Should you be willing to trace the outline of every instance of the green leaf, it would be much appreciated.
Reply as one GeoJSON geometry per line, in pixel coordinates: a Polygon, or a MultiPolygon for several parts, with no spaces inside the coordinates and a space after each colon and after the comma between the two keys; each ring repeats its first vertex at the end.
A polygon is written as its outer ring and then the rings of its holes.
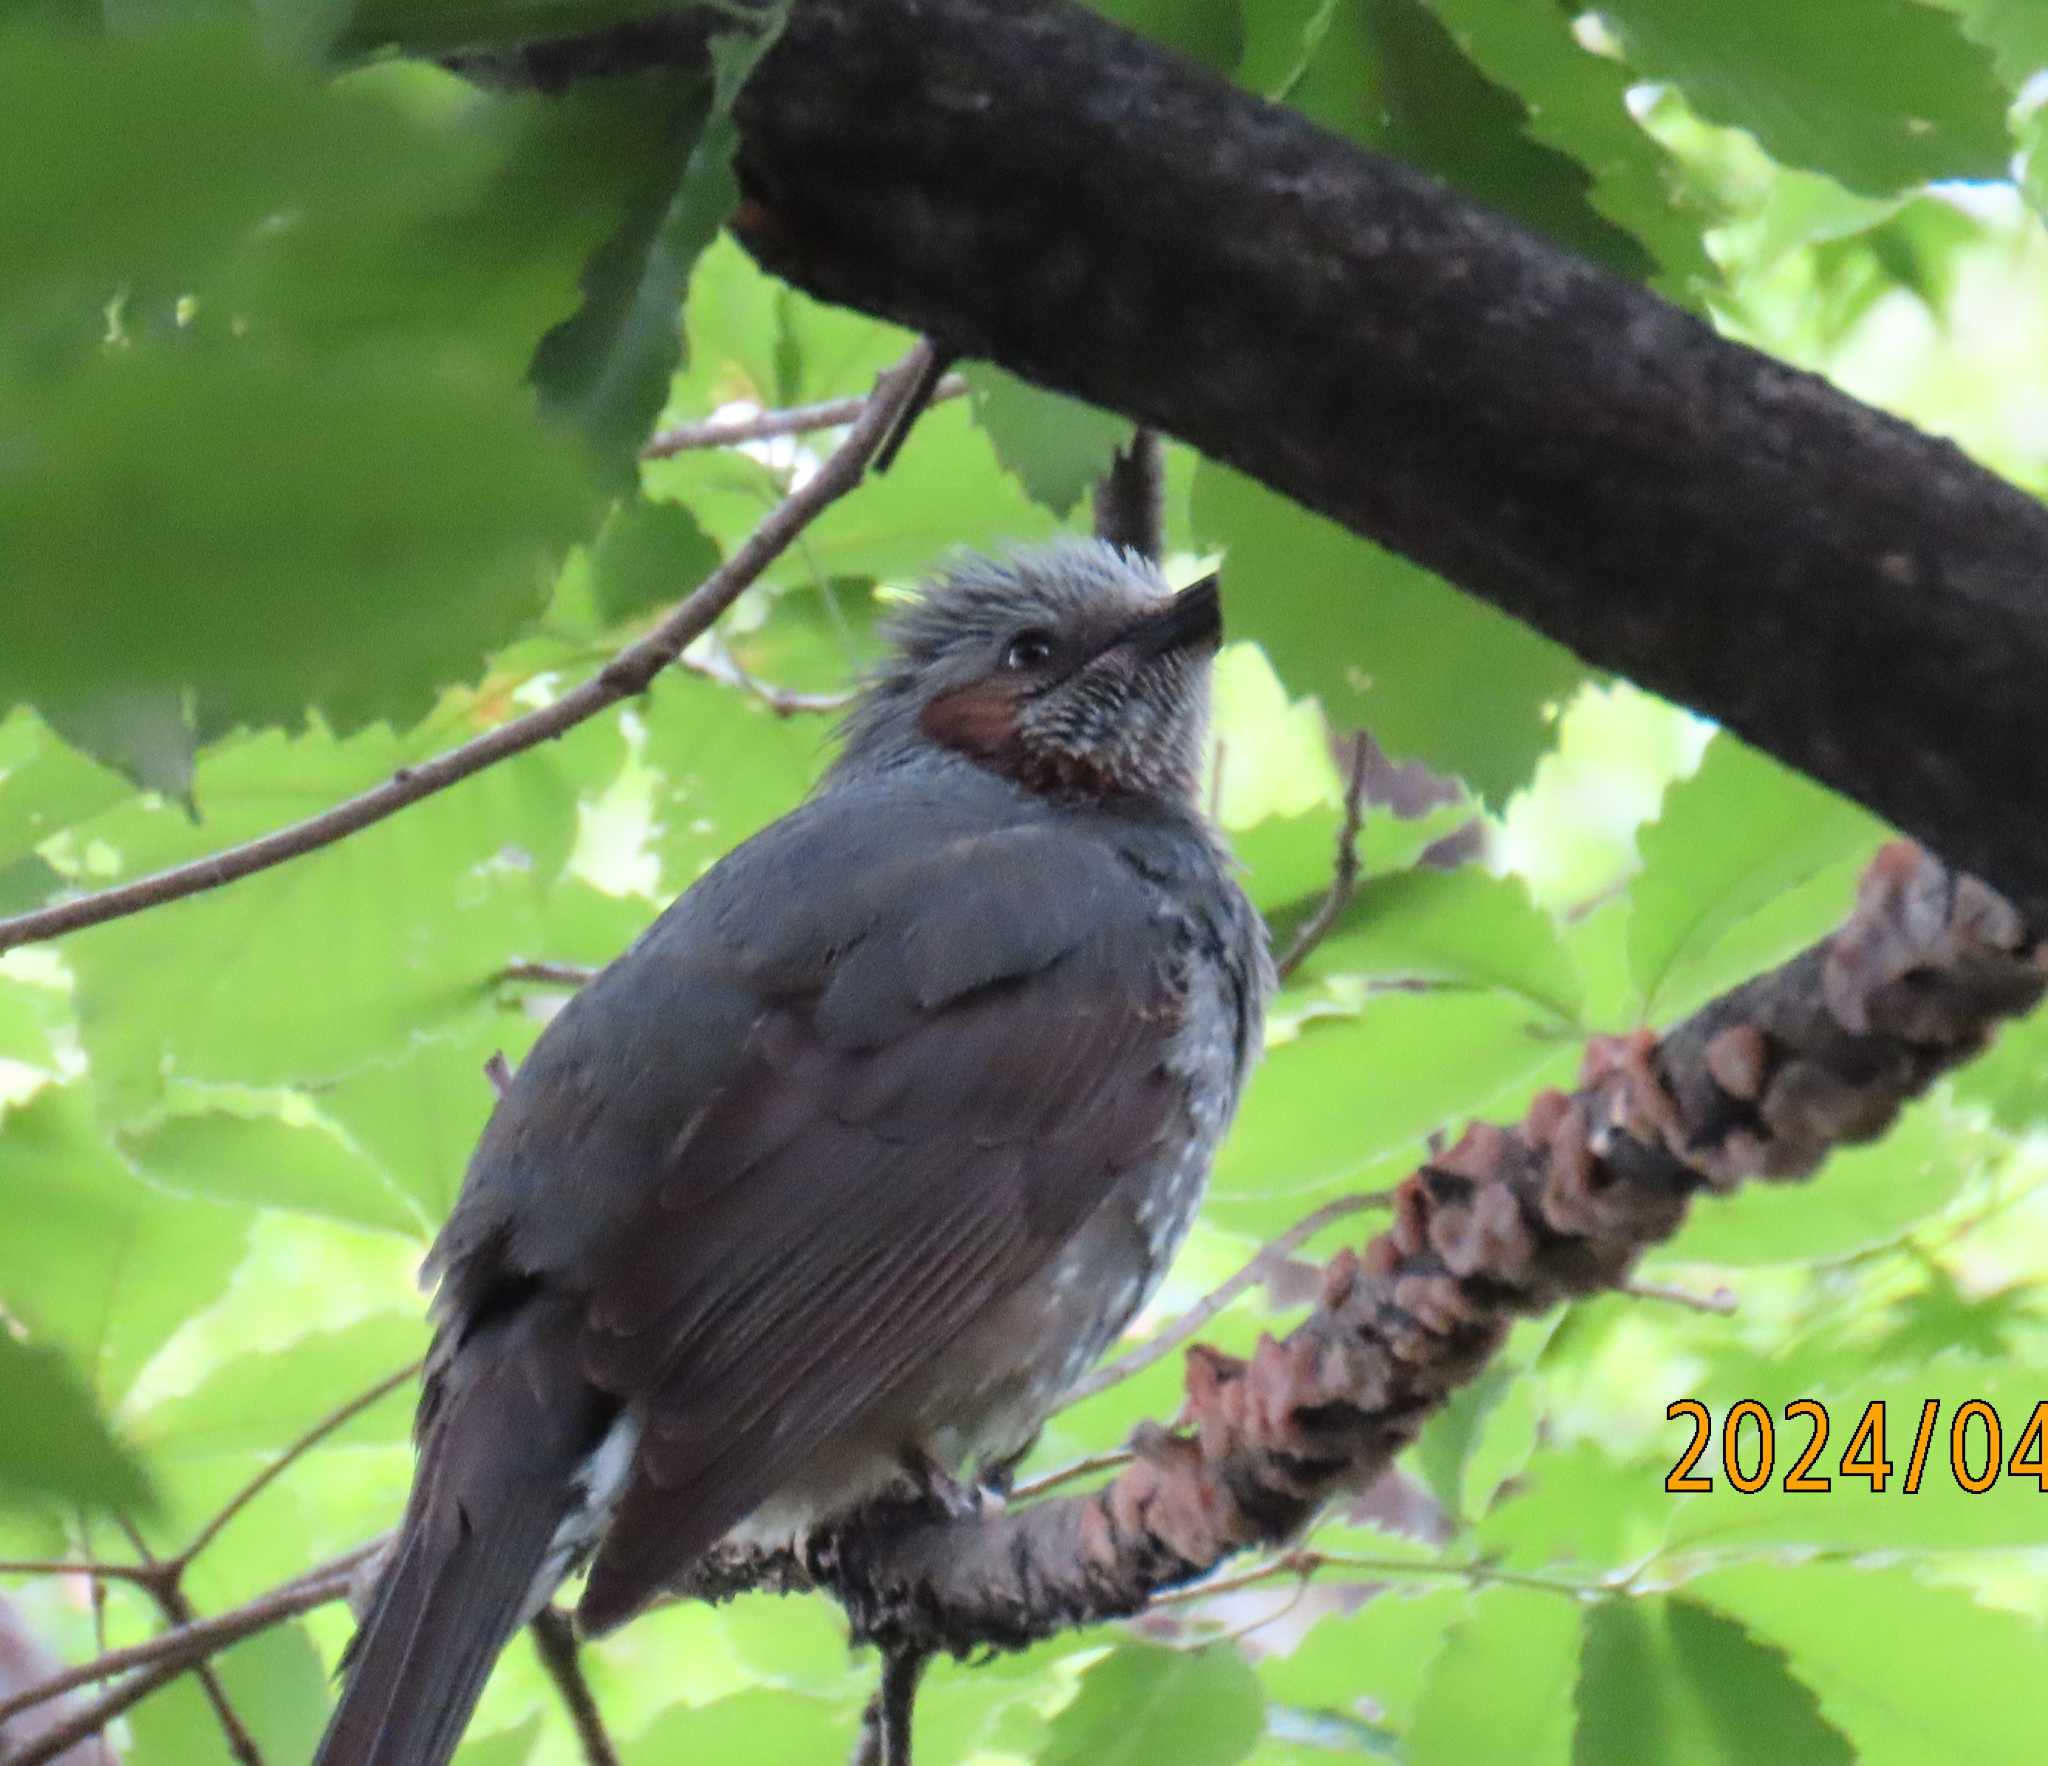
{"type": "Polygon", "coordinates": [[[1573,1667],[1580,1649],[1581,1615],[1573,1601],[1547,1592],[1498,1586],[1478,1593],[1434,1660],[1407,1740],[1410,1757],[1431,1762],[1481,1762],[1498,1759],[1503,1737],[1513,1737],[1513,1758],[1532,1766],[1571,1759],[1573,1667]]]}
{"type": "MultiPolygon", "coordinates": [[[[1520,880],[1490,876],[1472,865],[1453,870],[1415,869],[1370,877],[1302,968],[1305,975],[1356,974],[1383,981],[1428,982],[1452,988],[1490,990],[1522,1000],[1538,1018],[1576,1023],[1581,986],[1552,920],[1533,906],[1520,880]]],[[[1315,910],[1313,901],[1281,914],[1275,926],[1276,943],[1284,949],[1294,921],[1315,910]]]]}
{"type": "Polygon", "coordinates": [[[1084,1673],[1078,1696],[1051,1723],[1038,1766],[1136,1766],[1165,1759],[1182,1766],[1228,1766],[1249,1754],[1263,1727],[1264,1701],[1257,1677],[1236,1647],[1226,1644],[1198,1650],[1180,1650],[1122,1643],[1084,1673]]]}
{"type": "Polygon", "coordinates": [[[1857,5],[1782,5],[1773,0],[1731,0],[1708,10],[1684,0],[1609,0],[1600,8],[1641,77],[1673,81],[1701,116],[1747,130],[1781,163],[1821,170],[1852,189],[1878,194],[1932,180],[2002,178],[2012,149],[2003,124],[2008,97],[1994,76],[1990,54],[1966,38],[1954,17],[1917,0],[1858,0],[1857,5]]]}
{"type": "Polygon", "coordinates": [[[1240,15],[1240,0],[1087,0],[1091,8],[1129,30],[1150,38],[1217,72],[1228,72],[1239,60],[1245,24],[1240,15]]]}
{"type": "Polygon", "coordinates": [[[1254,1074],[1211,1183],[1212,1217],[1220,1224],[1248,1231],[1274,1230],[1341,1185],[1375,1187],[1360,1181],[1373,1160],[1418,1153],[1426,1135],[1519,1099],[1520,1088],[1577,1053],[1538,1037],[1526,1004],[1508,995],[1450,992],[1433,994],[1393,993],[1371,997],[1357,1017],[1316,1017],[1270,1052],[1254,1074]]]}
{"type": "Polygon", "coordinates": [[[1919,1766],[1929,1760],[1992,1763],[2029,1758],[2038,1746],[2038,1724],[2026,1701],[1997,1697],[1992,1689],[2039,1684],[2048,1667],[2048,1634],[2034,1621],[1977,1605],[1960,1589],[1928,1586],[1904,1568],[1868,1570],[1807,1563],[1790,1569],[1760,1564],[1722,1572],[1690,1584],[1688,1594],[1737,1620],[1757,1638],[1782,1651],[1790,1668],[1816,1693],[1823,1718],[1844,1736],[1862,1766],[1919,1766]]]}
{"type": "Polygon", "coordinates": [[[48,708],[68,732],[109,735],[108,762],[138,756],[125,704],[140,718],[167,693],[190,691],[202,737],[242,724],[299,724],[311,706],[345,732],[380,716],[420,717],[440,684],[474,675],[483,645],[501,640],[542,605],[548,556],[587,524],[593,509],[575,460],[536,429],[518,393],[360,363],[346,369],[143,347],[100,359],[34,404],[0,474],[0,573],[18,589],[0,604],[0,705],[31,700],[48,708]]]}
{"type": "Polygon", "coordinates": [[[1553,711],[1585,676],[1570,654],[1415,566],[1220,466],[1205,461],[1196,472],[1194,518],[1205,543],[1225,548],[1224,599],[1233,634],[1260,642],[1292,693],[1315,692],[1337,727],[1365,725],[1395,757],[1417,757],[1460,776],[1495,805],[1524,781],[1550,742],[1553,711]]]}
{"type": "Polygon", "coordinates": [[[151,1503],[146,1474],[130,1450],[115,1439],[69,1360],[56,1348],[22,1344],[0,1328],[0,1412],[9,1422],[0,1435],[0,1501],[26,1497],[125,1510],[151,1503]]]}
{"type": "MultiPolygon", "coordinates": [[[[339,1075],[371,1059],[396,1057],[416,1035],[473,1011],[507,961],[550,952],[547,927],[552,887],[576,839],[579,793],[615,776],[625,756],[618,724],[597,720],[332,845],[229,886],[76,935],[67,946],[96,1087],[123,1121],[149,1108],[167,1072],[199,1081],[262,1086],[339,1075]],[[131,979],[146,971],[152,984],[137,990],[131,979]]],[[[340,743],[320,732],[290,742],[276,733],[222,748],[200,765],[199,794],[215,811],[198,830],[173,811],[132,802],[80,826],[80,835],[117,853],[122,875],[145,872],[260,834],[327,807],[474,730],[470,714],[500,709],[489,700],[401,740],[377,728],[340,743]]]]}
{"type": "Polygon", "coordinates": [[[975,422],[987,433],[1004,468],[1015,475],[1031,498],[1064,519],[1107,471],[1117,449],[1129,439],[1132,427],[1129,420],[1066,396],[1041,389],[990,363],[975,363],[966,370],[975,422]]]}
{"type": "Polygon", "coordinates": [[[1669,1021],[1741,979],[1788,958],[1843,919],[1853,902],[1855,877],[1885,834],[1884,826],[1866,811],[1723,733],[1715,738],[1696,774],[1669,790],[1661,817],[1642,833],[1643,872],[1631,890],[1630,963],[1649,1018],[1669,1021]]]}
{"type": "MultiPolygon", "coordinates": [[[[303,1624],[293,1623],[262,1631],[214,1658],[215,1670],[230,1703],[265,1759],[296,1760],[309,1757],[324,1721],[330,1692],[320,1659],[303,1624]]],[[[186,1674],[135,1707],[131,1716],[137,1759],[191,1761],[221,1759],[224,1753],[219,1720],[198,1681],[186,1674]]]]}
{"type": "Polygon", "coordinates": [[[1814,1692],[1789,1673],[1784,1652],[1754,1639],[1740,1623],[1682,1597],[1605,1601],[1589,1612],[1577,1694],[1578,1726],[1573,1752],[1574,1766],[1630,1766],[1645,1760],[1715,1760],[1733,1766],[1768,1766],[1787,1760],[1847,1766],[1856,1758],[1844,1737],[1818,1714],[1814,1692]]]}
{"type": "Polygon", "coordinates": [[[759,1759],[787,1761],[836,1760],[849,1755],[855,1722],[834,1705],[783,1689],[741,1692],[700,1706],[678,1706],[651,1723],[631,1744],[630,1759],[650,1761],[759,1759]]]}
{"type": "Polygon", "coordinates": [[[1670,154],[1638,124],[1628,108],[1629,74],[1612,59],[1590,52],[1578,39],[1569,9],[1518,0],[1426,0],[1459,49],[1490,80],[1515,92],[1526,108],[1522,126],[1530,139],[1570,155],[1592,176],[1587,198],[1593,209],[1641,242],[1656,260],[1652,286],[1682,304],[1698,306],[1703,288],[1719,279],[1701,238],[1706,216],[1686,208],[1670,154]]]}
{"type": "Polygon", "coordinates": [[[1286,95],[1288,104],[1364,147],[1404,161],[1633,279],[1645,279],[1655,267],[1642,243],[1596,209],[1589,199],[1592,181],[1585,166],[1536,139],[1521,99],[1489,80],[1422,0],[1340,0],[1286,95]]]}
{"type": "Polygon", "coordinates": [[[648,156],[621,226],[592,259],[585,275],[583,308],[544,339],[534,361],[534,378],[544,409],[570,418],[584,431],[615,484],[634,483],[634,459],[667,399],[670,380],[681,353],[680,310],[692,269],[739,199],[731,161],[738,141],[731,105],[755,64],[780,33],[782,14],[777,11],[762,30],[721,33],[709,44],[712,80],[708,91],[696,76],[660,75],[645,94],[666,123],[658,148],[648,156]]]}
{"type": "Polygon", "coordinates": [[[48,1087],[0,1120],[0,1165],[7,1177],[8,1231],[0,1239],[0,1305],[27,1325],[36,1341],[58,1342],[69,1348],[104,1403],[114,1403],[179,1325],[220,1297],[241,1258],[250,1221],[247,1209],[173,1195],[138,1179],[124,1166],[90,1119],[81,1086],[48,1087]]]}
{"type": "Polygon", "coordinates": [[[612,624],[656,608],[671,605],[691,591],[719,562],[719,552],[687,509],[672,503],[656,503],[637,498],[613,511],[600,534],[591,558],[592,585],[598,613],[612,624]]]}
{"type": "Polygon", "coordinates": [[[274,1100],[225,1099],[212,1109],[204,1096],[180,1102],[180,1111],[123,1140],[123,1150],[144,1174],[174,1189],[236,1201],[312,1212],[402,1233],[419,1233],[428,1225],[416,1205],[371,1162],[303,1110],[294,1111],[274,1100]]]}
{"type": "Polygon", "coordinates": [[[2009,1130],[2023,1132],[2037,1127],[2048,1115],[2048,1013],[2039,1012],[1998,1027],[1988,1052],[1973,1059],[1951,1081],[1958,1099],[1987,1109],[1996,1123],[2009,1130]]]}

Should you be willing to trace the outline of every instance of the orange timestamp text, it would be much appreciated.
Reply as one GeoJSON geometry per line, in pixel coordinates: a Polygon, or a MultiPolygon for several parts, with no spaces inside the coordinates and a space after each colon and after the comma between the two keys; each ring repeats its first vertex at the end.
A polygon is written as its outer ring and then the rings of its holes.
{"type": "MultiPolygon", "coordinates": [[[[1817,1399],[1801,1398],[1785,1405],[1778,1418],[1759,1400],[1741,1400],[1729,1406],[1721,1422],[1719,1472],[1736,1492],[1757,1493],[1776,1480],[1787,1493],[1828,1494],[1839,1480],[1862,1482],[1874,1493],[1884,1493],[1901,1469],[1888,1454],[1887,1402],[1875,1399],[1866,1405],[1836,1459],[1826,1458],[1834,1431],[1828,1407],[1817,1399]]],[[[2036,1404],[2006,1451],[2008,1432],[1993,1404],[1980,1398],[1955,1404],[1942,1429],[1942,1401],[1923,1400],[1917,1418],[1889,1438],[1907,1452],[1898,1489],[1907,1495],[1919,1493],[1930,1462],[1943,1463],[1961,1490],[1982,1495],[2001,1477],[2033,1479],[2048,1494],[2048,1399],[2036,1404]]],[[[1666,1419],[1690,1423],[1692,1432],[1663,1484],[1668,1493],[1702,1493],[1715,1489],[1714,1467],[1706,1453],[1715,1428],[1712,1410],[1698,1399],[1681,1399],[1667,1405],[1666,1419]]]]}

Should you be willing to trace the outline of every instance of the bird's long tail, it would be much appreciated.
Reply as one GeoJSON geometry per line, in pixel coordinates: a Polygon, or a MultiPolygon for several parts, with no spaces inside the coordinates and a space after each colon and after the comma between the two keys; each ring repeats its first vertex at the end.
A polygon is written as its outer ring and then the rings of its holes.
{"type": "Polygon", "coordinates": [[[397,1542],[345,1662],[346,1686],[314,1759],[314,1766],[444,1766],[456,1749],[500,1651],[568,1567],[556,1534],[580,1499],[579,1476],[609,1422],[609,1411],[578,1375],[566,1322],[536,1303],[468,1337],[431,1380],[420,1423],[420,1465],[397,1542]]]}

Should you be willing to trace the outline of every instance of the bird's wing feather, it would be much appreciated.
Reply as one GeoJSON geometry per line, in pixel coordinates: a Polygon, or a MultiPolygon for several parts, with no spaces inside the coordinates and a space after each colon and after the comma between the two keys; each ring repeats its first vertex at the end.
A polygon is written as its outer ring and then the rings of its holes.
{"type": "Polygon", "coordinates": [[[882,862],[842,878],[842,927],[825,932],[769,913],[765,933],[722,940],[717,981],[752,992],[758,1011],[722,1085],[688,1112],[619,1229],[587,1254],[586,1371],[641,1414],[645,1431],[630,1486],[608,1532],[583,1610],[597,1627],[620,1620],[770,1493],[821,1444],[869,1415],[1043,1263],[1100,1203],[1119,1174],[1148,1157],[1179,1105],[1163,1064],[1181,1012],[1152,893],[1106,846],[1045,824],[951,838],[905,840],[882,862]]]}

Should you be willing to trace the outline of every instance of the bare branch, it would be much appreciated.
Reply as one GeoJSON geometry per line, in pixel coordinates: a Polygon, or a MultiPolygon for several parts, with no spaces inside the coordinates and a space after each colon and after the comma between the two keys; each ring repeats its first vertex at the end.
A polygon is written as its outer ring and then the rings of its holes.
{"type": "Polygon", "coordinates": [[[114,1675],[125,1675],[99,1699],[85,1705],[61,1728],[38,1738],[31,1752],[11,1758],[6,1766],[35,1766],[101,1728],[155,1688],[245,1638],[349,1594],[358,1565],[384,1547],[380,1538],[343,1555],[247,1603],[209,1619],[197,1620],[136,1645],[107,1652],[0,1701],[0,1723],[29,1708],[114,1675]]]}
{"type": "Polygon", "coordinates": [[[1371,749],[1367,735],[1361,731],[1352,738],[1352,759],[1345,786],[1343,819],[1337,839],[1332,882],[1321,904],[1298,928],[1285,954],[1276,961],[1276,972],[1283,981],[1292,975],[1334,927],[1356,890],[1360,873],[1357,845],[1362,823],[1371,749]]]}
{"type": "MultiPolygon", "coordinates": [[[[677,425],[658,431],[639,453],[642,460],[657,460],[690,450],[726,447],[843,426],[857,419],[869,403],[869,395],[862,395],[789,408],[764,410],[754,415],[708,419],[677,425]]],[[[940,379],[925,402],[932,406],[963,396],[969,388],[963,375],[947,374],[940,379]]]]}
{"type": "Polygon", "coordinates": [[[592,980],[598,971],[585,966],[539,960],[513,962],[499,971],[496,979],[578,989],[592,980]]]}
{"type": "Polygon", "coordinates": [[[198,1556],[242,1510],[297,1460],[331,1434],[418,1375],[423,1363],[415,1362],[388,1375],[374,1385],[326,1414],[290,1443],[274,1459],[236,1492],[175,1558],[166,1562],[180,1571],[198,1556]]]}
{"type": "Polygon", "coordinates": [[[1699,1312],[1721,1316],[1733,1315],[1738,1309],[1739,1304],[1737,1295],[1726,1286],[1720,1286],[1708,1294],[1700,1294],[1673,1286],[1641,1281],[1631,1281],[1622,1285],[1618,1291],[1629,1297],[1671,1304],[1699,1312]]]}
{"type": "MultiPolygon", "coordinates": [[[[196,1615],[179,1582],[182,1565],[157,1559],[130,1517],[118,1513],[115,1519],[146,1566],[161,1573],[146,1585],[166,1621],[176,1627],[190,1624],[196,1615]]],[[[228,1754],[241,1766],[264,1766],[260,1750],[228,1697],[224,1684],[210,1662],[200,1661],[191,1667],[222,1731],[228,1754]]]]}
{"type": "Polygon", "coordinates": [[[621,650],[592,678],[555,701],[416,766],[402,769],[382,784],[301,822],[178,867],[0,921],[0,951],[100,923],[213,889],[333,843],[477,772],[566,732],[609,706],[643,691],[824,509],[859,483],[882,439],[897,433],[913,396],[924,392],[934,351],[921,341],[898,365],[883,374],[859,417],[816,473],[789,494],[730,556],[646,636],[621,650]]]}
{"type": "Polygon", "coordinates": [[[705,655],[687,654],[679,659],[679,666],[708,680],[739,689],[755,697],[780,719],[801,714],[832,713],[847,708],[857,695],[852,689],[826,693],[799,692],[764,681],[750,673],[715,636],[706,640],[709,650],[705,655]]]}
{"type": "Polygon", "coordinates": [[[585,1766],[619,1766],[619,1757],[605,1727],[604,1720],[581,1667],[580,1646],[570,1615],[551,1605],[544,1607],[529,1626],[539,1658],[561,1698],[579,1741],[585,1766]]]}
{"type": "Polygon", "coordinates": [[[1094,1371],[1068,1393],[1060,1408],[1069,1408],[1146,1369],[1198,1334],[1214,1317],[1268,1274],[1302,1245],[1336,1221],[1370,1208],[1392,1206],[1392,1192],[1369,1192],[1338,1198],[1314,1211],[1263,1246],[1241,1269],[1146,1343],[1094,1371]]]}
{"type": "Polygon", "coordinates": [[[1130,1462],[1134,1455],[1126,1448],[1089,1456],[1054,1469],[1036,1478],[1014,1486],[1008,1493],[1008,1502],[1019,1503],[1029,1501],[1063,1485],[1103,1471],[1118,1469],[1130,1462]]]}
{"type": "Polygon", "coordinates": [[[39,1560],[0,1560],[0,1574],[19,1575],[76,1575],[99,1580],[119,1580],[147,1586],[160,1578],[158,1566],[101,1563],[94,1561],[39,1560]]]}

